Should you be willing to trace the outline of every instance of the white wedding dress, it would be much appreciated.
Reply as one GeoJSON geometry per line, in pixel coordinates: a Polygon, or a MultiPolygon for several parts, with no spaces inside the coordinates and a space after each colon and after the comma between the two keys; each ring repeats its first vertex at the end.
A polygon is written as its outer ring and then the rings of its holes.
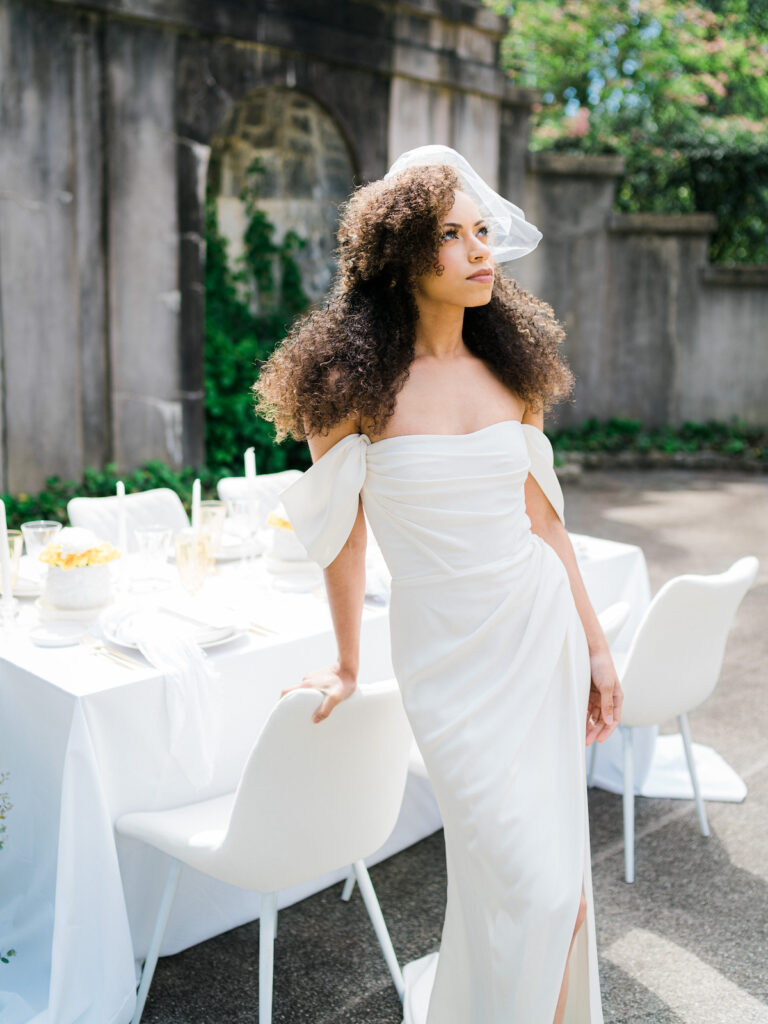
{"type": "Polygon", "coordinates": [[[587,644],[564,565],[556,552],[530,529],[522,488],[530,471],[563,520],[563,500],[547,435],[532,425],[506,419],[466,435],[401,435],[373,442],[364,434],[346,435],[280,495],[299,539],[323,567],[339,553],[356,519],[360,492],[365,512],[392,575],[390,619],[392,658],[404,705],[436,795],[443,822],[447,865],[447,904],[440,949],[405,965],[405,1024],[552,1024],[583,886],[588,910],[571,952],[566,1024],[602,1024],[591,876],[585,769],[585,732],[590,673],[587,644]]]}

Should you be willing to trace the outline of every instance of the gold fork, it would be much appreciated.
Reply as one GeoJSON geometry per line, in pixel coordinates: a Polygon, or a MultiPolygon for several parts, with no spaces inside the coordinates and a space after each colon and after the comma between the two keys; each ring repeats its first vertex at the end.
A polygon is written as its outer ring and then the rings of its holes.
{"type": "Polygon", "coordinates": [[[101,654],[109,659],[125,668],[145,667],[140,661],[113,649],[105,644],[93,635],[86,633],[79,638],[79,642],[94,654],[101,654]]]}

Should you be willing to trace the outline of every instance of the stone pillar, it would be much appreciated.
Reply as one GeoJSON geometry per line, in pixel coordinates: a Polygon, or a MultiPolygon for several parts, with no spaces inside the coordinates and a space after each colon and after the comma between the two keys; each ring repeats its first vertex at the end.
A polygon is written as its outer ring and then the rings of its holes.
{"type": "Polygon", "coordinates": [[[184,406],[182,361],[187,355],[179,351],[180,274],[177,181],[177,148],[174,119],[175,32],[109,19],[106,32],[106,55],[108,74],[107,120],[108,127],[110,339],[112,374],[113,457],[120,468],[131,469],[147,459],[159,458],[179,468],[185,460],[183,416],[184,406]]]}
{"type": "Polygon", "coordinates": [[[567,334],[563,352],[577,378],[573,404],[565,403],[553,412],[554,422],[565,425],[592,416],[615,415],[616,404],[606,384],[610,377],[605,363],[612,358],[613,345],[604,343],[608,310],[614,308],[610,288],[610,259],[606,222],[613,205],[616,178],[624,172],[624,160],[617,156],[597,156],[539,152],[527,154],[528,178],[525,189],[526,215],[542,232],[543,238],[534,252],[511,265],[511,273],[521,285],[552,305],[567,334]]]}
{"type": "Polygon", "coordinates": [[[676,392],[682,351],[690,347],[690,333],[696,323],[700,296],[699,273],[706,261],[710,235],[716,226],[716,218],[710,214],[613,214],[608,219],[608,276],[610,304],[604,316],[606,335],[602,348],[602,401],[611,411],[600,415],[624,415],[652,426],[677,421],[676,392]]]}
{"type": "Polygon", "coordinates": [[[101,89],[99,21],[92,15],[6,0],[0,6],[0,69],[3,97],[0,114],[0,365],[2,369],[0,487],[12,492],[35,491],[49,474],[78,479],[85,465],[102,462],[109,449],[106,376],[103,193],[103,144],[99,103],[101,89]]]}

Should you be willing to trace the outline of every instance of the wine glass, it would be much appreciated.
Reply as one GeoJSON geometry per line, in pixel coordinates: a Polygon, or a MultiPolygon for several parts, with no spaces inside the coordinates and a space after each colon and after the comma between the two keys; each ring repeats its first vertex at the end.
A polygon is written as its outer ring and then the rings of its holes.
{"type": "Polygon", "coordinates": [[[17,580],[23,542],[23,536],[20,530],[7,530],[7,541],[9,550],[10,574],[10,579],[6,580],[0,571],[0,594],[3,594],[4,599],[0,604],[0,616],[3,626],[11,625],[16,614],[15,609],[16,603],[13,599],[13,593],[17,580]],[[9,597],[5,596],[4,589],[7,584],[9,592],[9,597]],[[8,615],[6,620],[6,611],[8,615]]]}
{"type": "Polygon", "coordinates": [[[259,554],[263,547],[261,543],[261,517],[262,499],[257,496],[245,496],[231,499],[226,503],[231,526],[231,532],[241,540],[241,571],[249,573],[253,565],[254,557],[259,554]]]}
{"type": "Polygon", "coordinates": [[[134,532],[137,549],[137,567],[139,579],[132,582],[132,590],[156,590],[169,585],[163,573],[172,536],[172,529],[160,523],[135,527],[134,532]]]}
{"type": "Polygon", "coordinates": [[[200,503],[200,529],[210,536],[210,571],[215,572],[214,558],[218,553],[221,545],[224,523],[226,515],[226,502],[215,500],[207,500],[200,503]]]}
{"type": "Polygon", "coordinates": [[[205,580],[211,555],[211,542],[209,534],[192,528],[188,528],[178,532],[174,537],[176,556],[176,564],[181,584],[188,593],[194,596],[201,588],[205,580]]]}

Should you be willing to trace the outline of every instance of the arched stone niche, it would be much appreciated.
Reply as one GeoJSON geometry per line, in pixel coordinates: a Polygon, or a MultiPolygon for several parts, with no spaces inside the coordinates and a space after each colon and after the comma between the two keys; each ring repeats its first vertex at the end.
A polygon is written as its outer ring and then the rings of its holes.
{"type": "Polygon", "coordinates": [[[248,169],[257,158],[265,170],[258,177],[258,204],[275,228],[274,240],[279,243],[290,229],[306,241],[306,247],[294,254],[302,274],[303,286],[311,301],[317,301],[328,291],[335,265],[333,252],[338,221],[338,206],[352,191],[356,176],[350,150],[336,120],[315,98],[298,90],[279,86],[259,87],[235,104],[211,141],[209,181],[216,195],[219,230],[229,241],[229,255],[233,261],[242,253],[246,216],[241,194],[248,180],[248,169]]]}

